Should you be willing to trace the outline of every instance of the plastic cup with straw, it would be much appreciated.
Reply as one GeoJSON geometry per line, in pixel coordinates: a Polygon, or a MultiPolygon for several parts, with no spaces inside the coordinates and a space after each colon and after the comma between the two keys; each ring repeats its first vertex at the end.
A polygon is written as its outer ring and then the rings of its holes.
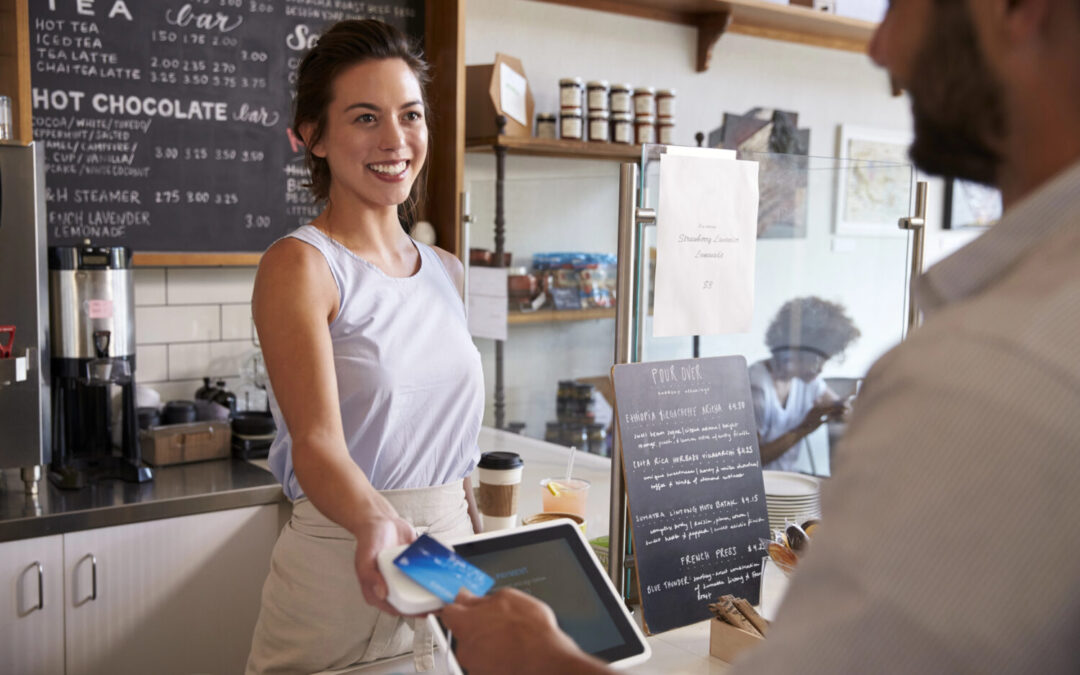
{"type": "Polygon", "coordinates": [[[585,519],[586,501],[590,484],[587,480],[571,478],[576,452],[574,448],[570,448],[566,470],[564,478],[550,478],[540,481],[543,489],[542,498],[543,511],[551,513],[569,513],[578,515],[585,519]]]}

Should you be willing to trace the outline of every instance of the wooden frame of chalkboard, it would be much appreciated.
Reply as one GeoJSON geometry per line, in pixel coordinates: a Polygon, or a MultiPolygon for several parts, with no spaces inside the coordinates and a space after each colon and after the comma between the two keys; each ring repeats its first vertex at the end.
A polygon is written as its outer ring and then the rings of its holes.
{"type": "MultiPolygon", "coordinates": [[[[460,206],[464,145],[464,1],[384,0],[375,3],[343,0],[330,9],[323,3],[292,0],[281,2],[224,2],[212,11],[190,2],[161,0],[152,3],[100,2],[87,14],[89,6],[66,0],[29,7],[27,0],[0,0],[0,35],[19,38],[0,41],[0,91],[14,93],[17,141],[30,142],[26,128],[36,123],[33,137],[59,146],[46,160],[83,179],[92,178],[102,185],[86,187],[47,178],[52,225],[67,228],[50,234],[50,243],[80,242],[84,233],[96,234],[94,242],[132,246],[137,266],[182,266],[256,265],[265,246],[309,217],[295,198],[283,222],[269,212],[222,215],[244,198],[244,189],[219,189],[217,184],[248,175],[239,156],[248,150],[251,166],[257,166],[271,154],[248,127],[274,122],[280,143],[287,133],[288,101],[275,107],[258,95],[273,96],[277,74],[285,80],[296,54],[266,41],[265,32],[283,38],[298,54],[318,31],[352,10],[396,23],[412,35],[422,35],[434,76],[429,96],[433,112],[428,197],[423,217],[434,224],[440,246],[460,256],[460,206]],[[189,166],[172,174],[173,183],[138,187],[139,180],[147,179],[155,161],[189,166]],[[225,148],[216,159],[236,164],[214,177],[209,155],[221,149],[215,141],[225,137],[236,146],[246,132],[248,146],[225,148]],[[172,205],[184,207],[184,216],[154,218],[159,233],[149,234],[150,211],[172,205]],[[176,119],[212,130],[201,135],[176,132],[176,119]],[[237,229],[274,230],[254,236],[218,225],[227,219],[237,229]],[[122,170],[129,173],[119,187],[107,173],[122,170]],[[139,121],[159,123],[153,132],[132,125],[139,121]],[[159,156],[138,158],[140,141],[143,149],[159,156]],[[88,151],[86,135],[100,135],[88,151]],[[72,206],[77,189],[83,202],[79,208],[72,206]],[[114,117],[122,128],[105,128],[114,117]],[[241,39],[242,27],[251,29],[246,39],[241,39]]],[[[274,179],[298,193],[295,171],[281,179],[280,170],[247,179],[248,204],[276,200],[274,179]]]]}
{"type": "Polygon", "coordinates": [[[768,538],[768,520],[757,433],[746,360],[741,356],[721,357],[615,365],[612,370],[622,462],[644,625],[653,634],[711,618],[708,604],[728,593],[759,603],[762,561],[766,554],[761,540],[768,538]]]}

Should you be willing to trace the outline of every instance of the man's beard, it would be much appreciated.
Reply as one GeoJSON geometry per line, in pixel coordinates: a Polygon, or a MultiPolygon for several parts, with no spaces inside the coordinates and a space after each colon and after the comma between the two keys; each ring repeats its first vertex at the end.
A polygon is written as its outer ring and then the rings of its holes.
{"type": "Polygon", "coordinates": [[[995,184],[1001,156],[998,148],[1005,134],[1005,116],[1002,89],[981,56],[974,28],[965,3],[948,0],[937,0],[925,41],[915,60],[914,75],[908,84],[914,119],[915,139],[910,152],[914,164],[928,173],[964,179],[990,185],[995,184]]]}

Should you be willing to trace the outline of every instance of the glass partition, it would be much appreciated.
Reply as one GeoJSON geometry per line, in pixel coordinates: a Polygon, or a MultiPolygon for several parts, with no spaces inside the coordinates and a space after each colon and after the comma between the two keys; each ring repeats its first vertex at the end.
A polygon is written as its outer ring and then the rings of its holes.
{"type": "MultiPolygon", "coordinates": [[[[835,397],[837,405],[854,396],[868,369],[881,355],[902,340],[906,329],[911,234],[897,225],[910,213],[914,173],[909,164],[759,153],[739,153],[738,159],[758,162],[759,213],[754,280],[753,320],[749,333],[653,338],[652,298],[657,228],[663,226],[663,214],[659,212],[659,175],[663,146],[645,147],[639,205],[657,210],[658,226],[641,226],[641,294],[636,351],[641,362],[727,355],[743,355],[751,367],[751,382],[763,381],[767,394],[755,400],[763,442],[804,420],[806,400],[819,400],[823,407],[835,397]]],[[[837,413],[769,467],[824,476],[830,475],[830,449],[844,432],[843,416],[837,413]]]]}
{"type": "MultiPolygon", "coordinates": [[[[514,175],[504,180],[505,251],[509,252],[509,306],[507,338],[503,345],[502,383],[505,403],[505,428],[518,428],[523,435],[608,454],[607,430],[611,419],[610,407],[597,386],[572,388],[569,384],[606,383],[614,357],[614,297],[619,183],[618,163],[558,161],[513,157],[514,175]],[[591,443],[588,424],[593,424],[591,443]],[[577,395],[590,396],[587,403],[577,395]]],[[[494,250],[496,182],[492,175],[467,179],[472,215],[470,248],[494,250]]],[[[475,338],[483,360],[486,394],[484,425],[495,427],[496,353],[494,340],[475,338]]]]}
{"type": "MultiPolygon", "coordinates": [[[[619,164],[612,162],[582,162],[514,157],[514,171],[502,181],[511,311],[501,360],[505,427],[518,428],[525,435],[604,453],[610,440],[607,378],[614,359],[614,260],[618,239],[619,164]]],[[[898,227],[898,220],[910,213],[914,172],[909,165],[787,155],[745,154],[738,157],[759,162],[760,215],[755,266],[755,299],[752,326],[748,333],[699,337],[697,347],[700,357],[740,354],[751,364],[773,357],[765,336],[780,308],[790,300],[813,297],[841,306],[860,335],[838,356],[824,360],[820,373],[832,393],[847,399],[876,358],[904,338],[909,266],[909,235],[898,227]]],[[[641,283],[637,354],[644,361],[693,357],[694,337],[653,338],[649,299],[656,226],[641,226],[641,283]]],[[[497,180],[489,157],[471,158],[465,189],[471,194],[471,248],[494,250],[497,180]]],[[[793,470],[829,475],[829,447],[843,431],[842,422],[828,424],[811,435],[793,470]]],[[[647,146],[642,162],[640,205],[657,209],[661,146],[647,146]]],[[[486,377],[485,425],[494,426],[497,383],[494,340],[477,338],[486,377]]]]}

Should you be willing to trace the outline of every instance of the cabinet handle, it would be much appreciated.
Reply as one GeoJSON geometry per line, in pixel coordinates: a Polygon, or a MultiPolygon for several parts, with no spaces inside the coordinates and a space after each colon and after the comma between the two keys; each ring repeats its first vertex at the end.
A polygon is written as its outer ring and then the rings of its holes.
{"type": "Polygon", "coordinates": [[[93,600],[97,600],[97,566],[96,557],[92,554],[90,554],[91,563],[92,567],[92,591],[90,599],[93,600]]]}
{"type": "Polygon", "coordinates": [[[97,600],[97,565],[96,556],[89,552],[80,559],[79,564],[88,559],[91,561],[92,582],[91,595],[87,598],[75,604],[80,605],[86,602],[97,600]]]}
{"type": "Polygon", "coordinates": [[[37,610],[44,610],[43,577],[43,566],[38,560],[33,563],[37,567],[38,584],[38,590],[39,600],[37,606],[37,610]]]}

